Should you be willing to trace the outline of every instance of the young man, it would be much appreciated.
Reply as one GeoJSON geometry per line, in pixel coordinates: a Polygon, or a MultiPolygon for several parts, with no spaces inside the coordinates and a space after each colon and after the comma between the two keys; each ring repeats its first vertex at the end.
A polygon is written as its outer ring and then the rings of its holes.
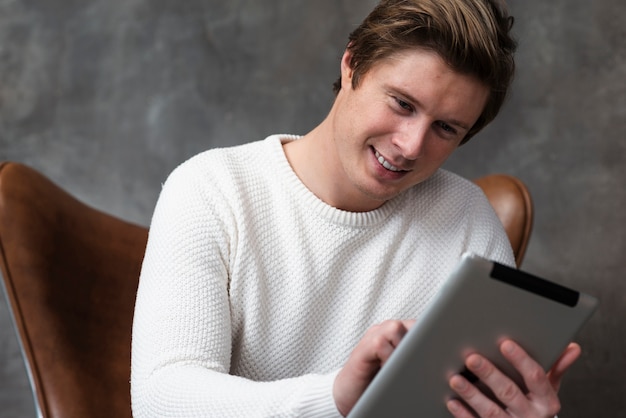
{"type": "MultiPolygon", "coordinates": [[[[512,79],[514,43],[509,36],[510,18],[491,0],[383,0],[352,35],[341,62],[341,77],[335,87],[338,95],[325,121],[302,138],[281,134],[239,147],[207,151],[189,160],[174,171],[165,184],[154,215],[138,293],[133,336],[132,379],[133,414],[137,417],[259,416],[312,417],[345,416],[466,250],[502,263],[513,264],[512,252],[503,229],[480,190],[469,182],[439,168],[449,155],[496,116],[512,79]]],[[[548,375],[511,340],[501,345],[502,353],[520,370],[530,391],[525,394],[478,353],[467,357],[467,367],[493,390],[507,409],[502,409],[460,376],[452,376],[450,386],[482,417],[552,417],[559,410],[557,391],[562,373],[577,359],[580,348],[572,343],[548,375]]],[[[460,402],[450,400],[447,406],[456,418],[473,416],[460,402]]]]}

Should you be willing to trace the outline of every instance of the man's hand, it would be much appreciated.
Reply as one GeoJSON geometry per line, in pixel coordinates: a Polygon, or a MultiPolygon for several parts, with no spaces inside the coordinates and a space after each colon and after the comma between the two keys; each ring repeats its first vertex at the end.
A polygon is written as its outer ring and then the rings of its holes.
{"type": "Polygon", "coordinates": [[[350,412],[369,384],[415,321],[411,320],[404,321],[396,320],[390,320],[374,326],[368,330],[352,352],[346,363],[335,379],[333,390],[333,395],[339,411],[344,417],[350,412]]]}
{"type": "MultiPolygon", "coordinates": [[[[502,408],[486,396],[477,388],[460,375],[453,375],[449,382],[451,387],[480,417],[499,418],[552,418],[560,411],[560,402],[557,394],[563,374],[580,356],[581,350],[578,344],[572,343],[568,346],[549,372],[545,373],[541,366],[534,361],[521,347],[510,340],[506,340],[500,346],[500,350],[504,357],[521,373],[529,393],[524,393],[515,383],[502,373],[490,362],[478,354],[472,354],[467,357],[466,364],[467,368],[489,387],[506,408],[502,408]]],[[[470,418],[475,416],[458,400],[450,400],[447,405],[451,413],[457,418],[470,418]]]]}

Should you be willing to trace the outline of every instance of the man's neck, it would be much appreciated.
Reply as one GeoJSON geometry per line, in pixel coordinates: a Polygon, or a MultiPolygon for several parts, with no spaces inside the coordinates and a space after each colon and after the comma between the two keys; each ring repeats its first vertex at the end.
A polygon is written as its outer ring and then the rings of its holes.
{"type": "Polygon", "coordinates": [[[381,206],[384,202],[369,200],[357,190],[345,186],[348,184],[346,175],[337,157],[332,130],[331,117],[329,116],[324,122],[300,139],[288,143],[283,146],[286,156],[293,170],[305,186],[320,199],[326,203],[336,208],[353,212],[362,212],[369,211],[381,206]]]}

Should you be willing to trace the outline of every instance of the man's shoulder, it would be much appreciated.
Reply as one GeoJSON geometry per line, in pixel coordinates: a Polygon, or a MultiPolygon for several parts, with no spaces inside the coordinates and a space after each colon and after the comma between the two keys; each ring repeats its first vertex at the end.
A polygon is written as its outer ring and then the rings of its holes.
{"type": "Polygon", "coordinates": [[[180,164],[171,172],[169,177],[183,177],[188,180],[197,179],[205,179],[209,178],[214,180],[231,178],[235,177],[252,168],[258,161],[266,159],[274,150],[279,139],[274,136],[271,136],[262,140],[233,145],[225,147],[217,147],[205,150],[192,156],[180,164]]]}
{"type": "Polygon", "coordinates": [[[423,219],[437,219],[441,222],[446,223],[452,220],[460,220],[488,216],[492,209],[482,190],[473,182],[459,175],[443,169],[439,170],[426,180],[410,189],[403,201],[404,210],[423,219]]]}
{"type": "Polygon", "coordinates": [[[453,172],[443,169],[439,169],[429,178],[415,187],[415,191],[419,194],[432,194],[437,197],[441,198],[460,199],[464,200],[471,196],[483,196],[480,188],[473,182],[453,172]]]}
{"type": "Polygon", "coordinates": [[[267,139],[227,146],[211,148],[194,155],[179,165],[175,170],[197,170],[201,168],[205,168],[209,169],[215,164],[241,161],[241,159],[267,148],[271,146],[270,138],[265,138],[267,139]]]}
{"type": "Polygon", "coordinates": [[[280,184],[277,180],[289,165],[281,160],[281,138],[277,136],[272,136],[258,141],[228,147],[214,148],[201,152],[186,160],[172,171],[164,184],[163,190],[177,190],[177,195],[193,195],[195,199],[200,199],[204,201],[219,202],[235,207],[250,205],[251,200],[263,199],[280,184]]]}

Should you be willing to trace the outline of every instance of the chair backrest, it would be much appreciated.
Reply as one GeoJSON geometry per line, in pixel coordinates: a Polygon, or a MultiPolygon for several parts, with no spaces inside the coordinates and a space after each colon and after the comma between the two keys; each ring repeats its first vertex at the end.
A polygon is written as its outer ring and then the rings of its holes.
{"type": "Polygon", "coordinates": [[[139,275],[147,238],[147,228],[128,223],[84,205],[37,172],[21,164],[6,162],[0,165],[0,262],[6,292],[24,354],[39,413],[46,418],[131,417],[130,398],[130,351],[132,318],[139,275]]]}
{"type": "Polygon", "coordinates": [[[527,187],[522,181],[515,177],[503,174],[492,174],[473,180],[484,192],[502,223],[510,241],[512,246],[517,266],[520,266],[524,257],[533,226],[533,206],[531,196],[527,187]]]}

